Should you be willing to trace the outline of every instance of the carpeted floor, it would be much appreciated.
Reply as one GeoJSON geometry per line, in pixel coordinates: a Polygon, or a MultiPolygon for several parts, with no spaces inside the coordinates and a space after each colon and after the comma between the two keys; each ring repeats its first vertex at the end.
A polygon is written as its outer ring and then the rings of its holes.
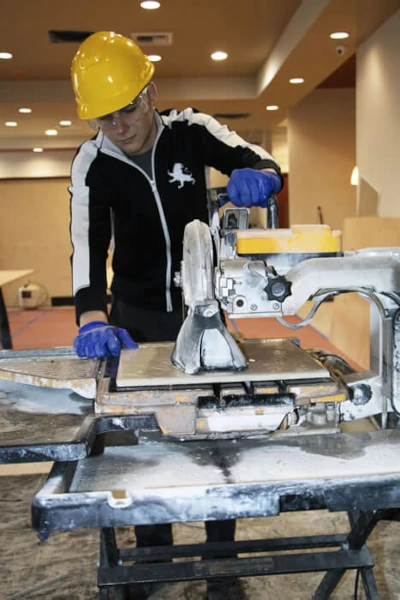
{"type": "MultiPolygon", "coordinates": [[[[30,600],[89,600],[97,598],[96,571],[98,556],[98,532],[91,530],[79,530],[53,533],[46,542],[40,542],[30,527],[30,506],[32,497],[44,481],[46,475],[23,475],[16,477],[0,476],[0,503],[1,509],[0,532],[0,599],[5,600],[25,599],[30,600]]],[[[347,519],[344,513],[315,512],[291,513],[268,519],[250,519],[238,521],[237,539],[288,536],[343,532],[347,530],[347,519]]],[[[400,523],[381,521],[371,535],[369,545],[376,561],[375,572],[381,600],[400,600],[400,574],[398,570],[400,554],[400,523]]],[[[242,580],[243,597],[249,600],[309,600],[323,575],[318,573],[307,574],[248,578],[242,580]]],[[[169,584],[152,596],[156,600],[205,600],[205,582],[169,584]]],[[[204,527],[200,522],[175,526],[174,531],[175,543],[188,543],[204,541],[204,527]]],[[[348,571],[332,598],[336,600],[352,600],[354,596],[355,573],[348,571]]],[[[120,546],[134,545],[134,533],[132,527],[117,531],[120,546]]],[[[359,589],[358,598],[365,598],[364,593],[359,589]]]]}

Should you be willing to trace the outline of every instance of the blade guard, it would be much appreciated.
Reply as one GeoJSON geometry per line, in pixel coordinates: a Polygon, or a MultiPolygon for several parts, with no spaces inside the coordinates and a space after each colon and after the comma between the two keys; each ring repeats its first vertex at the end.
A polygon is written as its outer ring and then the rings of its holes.
{"type": "Polygon", "coordinates": [[[226,328],[221,318],[217,301],[211,301],[210,303],[191,307],[178,335],[172,356],[173,364],[189,374],[196,374],[200,369],[211,370],[217,369],[232,370],[241,370],[247,367],[246,359],[232,336],[226,328]]]}
{"type": "Polygon", "coordinates": [[[183,243],[183,256],[181,272],[182,276],[182,286],[185,303],[188,307],[188,314],[179,332],[171,359],[173,364],[189,374],[193,374],[202,369],[210,370],[215,369],[244,369],[247,365],[246,360],[234,339],[225,327],[221,317],[218,304],[214,296],[214,286],[213,245],[209,227],[198,219],[186,224],[183,243]]]}

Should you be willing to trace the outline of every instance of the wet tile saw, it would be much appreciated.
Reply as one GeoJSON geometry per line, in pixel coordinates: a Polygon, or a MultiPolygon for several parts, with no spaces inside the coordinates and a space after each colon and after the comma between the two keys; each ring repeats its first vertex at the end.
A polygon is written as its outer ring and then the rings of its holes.
{"type": "Polygon", "coordinates": [[[174,279],[182,288],[187,315],[175,343],[143,343],[137,350],[124,350],[119,361],[80,360],[59,350],[1,353],[0,378],[44,388],[68,388],[87,398],[95,398],[94,410],[97,414],[130,415],[153,415],[163,434],[181,439],[206,439],[268,435],[281,436],[337,432],[341,422],[375,416],[380,427],[385,428],[389,418],[397,419],[400,410],[398,357],[400,340],[400,248],[373,248],[342,254],[341,234],[325,225],[294,226],[290,229],[278,229],[276,199],[271,199],[267,229],[249,228],[249,210],[242,208],[226,208],[221,216],[218,208],[225,191],[218,188],[211,191],[209,206],[209,224],[193,220],[185,229],[181,270],[174,279]],[[322,351],[305,351],[295,338],[295,330],[309,323],[321,304],[328,298],[347,292],[357,292],[371,303],[371,362],[369,371],[357,372],[341,358],[322,351]],[[284,339],[244,340],[235,331],[229,332],[225,323],[252,317],[274,318],[294,331],[293,337],[284,339]],[[313,300],[313,307],[308,317],[296,325],[285,322],[285,315],[295,315],[306,300],[313,300]]]}
{"type": "Polygon", "coordinates": [[[341,422],[376,416],[384,428],[390,413],[396,420],[400,406],[397,363],[400,297],[400,248],[374,248],[343,254],[341,250],[341,233],[323,225],[301,225],[286,229],[277,228],[277,200],[272,198],[267,229],[249,229],[249,210],[244,208],[226,208],[221,219],[218,208],[224,191],[218,188],[212,191],[209,206],[209,225],[196,220],[188,224],[185,229],[181,270],[174,279],[182,287],[187,313],[175,344],[147,344],[136,350],[123,350],[114,388],[97,397],[96,408],[101,412],[137,410],[143,412],[154,410],[161,429],[166,434],[192,437],[240,436],[274,432],[280,435],[305,434],[336,431],[341,422]],[[357,292],[371,303],[371,364],[369,372],[355,372],[344,359],[322,351],[307,351],[299,347],[297,339],[244,340],[228,331],[225,322],[237,319],[258,317],[273,318],[293,330],[308,325],[323,301],[346,292],[357,292]],[[297,325],[289,324],[283,317],[295,314],[308,299],[314,301],[310,315],[297,325]]]}

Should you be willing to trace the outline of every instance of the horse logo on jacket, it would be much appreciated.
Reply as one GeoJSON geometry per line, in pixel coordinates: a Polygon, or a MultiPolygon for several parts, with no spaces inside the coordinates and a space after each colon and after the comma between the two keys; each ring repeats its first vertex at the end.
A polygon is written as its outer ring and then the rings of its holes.
{"type": "Polygon", "coordinates": [[[186,182],[194,184],[195,183],[195,179],[188,169],[181,163],[175,163],[172,168],[172,172],[168,170],[168,174],[170,177],[169,183],[178,182],[178,189],[181,189],[186,182]]]}

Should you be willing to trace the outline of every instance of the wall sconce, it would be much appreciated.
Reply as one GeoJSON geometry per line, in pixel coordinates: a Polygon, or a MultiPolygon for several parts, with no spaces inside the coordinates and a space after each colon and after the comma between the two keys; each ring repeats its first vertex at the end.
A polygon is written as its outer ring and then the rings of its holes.
{"type": "Polygon", "coordinates": [[[359,170],[357,166],[356,165],[353,169],[351,176],[350,182],[352,186],[353,185],[358,186],[359,184],[359,170]]]}

